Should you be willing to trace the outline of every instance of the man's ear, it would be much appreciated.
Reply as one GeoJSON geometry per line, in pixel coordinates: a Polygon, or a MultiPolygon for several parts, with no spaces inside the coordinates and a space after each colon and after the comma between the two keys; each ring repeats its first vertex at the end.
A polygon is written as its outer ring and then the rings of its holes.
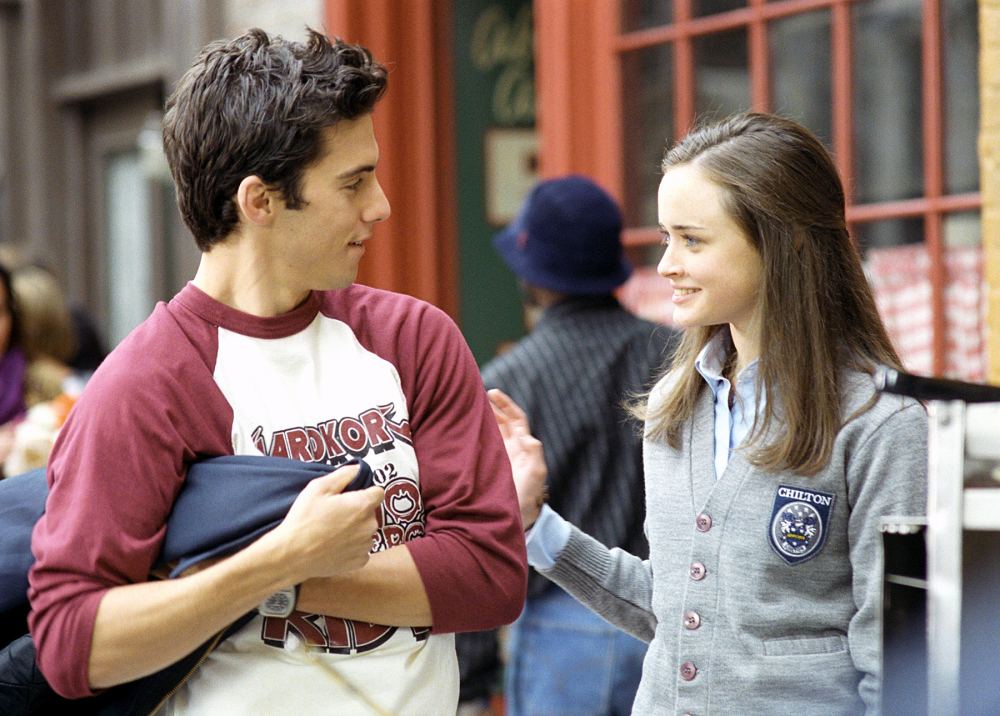
{"type": "Polygon", "coordinates": [[[277,196],[257,175],[251,175],[244,178],[239,185],[236,196],[236,202],[239,212],[243,219],[252,224],[264,226],[269,225],[275,216],[277,196]]]}

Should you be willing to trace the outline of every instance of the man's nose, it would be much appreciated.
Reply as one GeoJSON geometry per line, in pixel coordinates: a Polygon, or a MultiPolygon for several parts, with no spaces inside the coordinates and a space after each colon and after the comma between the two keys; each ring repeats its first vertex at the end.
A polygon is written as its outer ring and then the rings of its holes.
{"type": "Polygon", "coordinates": [[[372,198],[370,204],[366,208],[362,218],[366,223],[376,223],[388,219],[391,213],[391,208],[388,200],[379,182],[375,178],[372,198]]]}

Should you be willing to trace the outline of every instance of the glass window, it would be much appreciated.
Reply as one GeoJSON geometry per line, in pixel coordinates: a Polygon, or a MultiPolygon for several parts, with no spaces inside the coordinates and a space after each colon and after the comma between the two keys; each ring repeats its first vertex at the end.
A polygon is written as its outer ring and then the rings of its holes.
{"type": "Polygon", "coordinates": [[[807,126],[829,146],[832,141],[830,11],[824,10],[790,17],[769,23],[769,37],[771,77],[770,81],[773,111],[796,120],[807,126]]]}
{"type": "Polygon", "coordinates": [[[924,190],[923,175],[921,81],[921,0],[872,0],[853,5],[854,49],[854,76],[853,80],[855,156],[855,202],[866,203],[920,197],[924,190]]]}
{"type": "Polygon", "coordinates": [[[110,314],[109,340],[114,346],[149,314],[153,306],[152,285],[152,252],[151,247],[150,200],[147,180],[142,168],[138,150],[113,153],[107,157],[105,178],[107,253],[108,303],[110,314]]]}
{"type": "Polygon", "coordinates": [[[985,332],[986,293],[983,280],[983,253],[981,249],[981,226],[979,212],[963,212],[945,216],[943,223],[945,250],[946,283],[944,291],[944,304],[946,329],[945,376],[982,382],[985,378],[987,364],[987,344],[985,332]]]}
{"type": "Polygon", "coordinates": [[[956,247],[981,246],[981,218],[979,212],[960,212],[944,216],[943,222],[943,236],[945,247],[956,247]]]}
{"type": "Polygon", "coordinates": [[[627,226],[655,226],[657,222],[656,194],[660,175],[660,166],[665,148],[673,142],[674,132],[672,91],[673,81],[671,45],[660,45],[623,54],[624,99],[626,128],[624,145],[625,153],[624,173],[625,181],[625,222],[627,226]]]}
{"type": "Polygon", "coordinates": [[[622,0],[621,5],[621,24],[623,32],[628,32],[668,24],[672,18],[671,8],[672,0],[622,0]]]}
{"type": "Polygon", "coordinates": [[[924,222],[922,217],[902,217],[877,221],[855,224],[852,228],[852,233],[862,253],[865,255],[870,251],[924,242],[924,222]]]}
{"type": "Polygon", "coordinates": [[[900,355],[907,370],[923,374],[933,372],[932,291],[930,279],[930,258],[923,242],[923,219],[892,219],[857,225],[855,234],[868,245],[864,258],[865,269],[872,287],[880,314],[896,349],[900,355]],[[874,245],[875,238],[887,236],[897,238],[902,235],[915,236],[918,242],[893,245],[874,245]]]}
{"type": "Polygon", "coordinates": [[[942,43],[944,66],[944,85],[945,191],[951,193],[978,192],[979,182],[979,169],[977,145],[979,110],[978,58],[979,54],[978,27],[978,3],[974,0],[947,0],[942,6],[942,43]]]}
{"type": "Polygon", "coordinates": [[[692,12],[696,17],[719,13],[747,7],[747,0],[692,0],[692,12]]]}
{"type": "Polygon", "coordinates": [[[733,113],[746,110],[750,107],[747,34],[745,27],[734,30],[721,32],[695,38],[694,49],[696,78],[695,109],[699,119],[721,118],[733,113]]]}

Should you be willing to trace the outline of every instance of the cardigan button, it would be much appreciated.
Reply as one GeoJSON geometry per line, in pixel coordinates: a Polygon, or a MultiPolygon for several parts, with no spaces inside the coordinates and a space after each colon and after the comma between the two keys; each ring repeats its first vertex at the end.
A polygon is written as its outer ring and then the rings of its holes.
{"type": "Polygon", "coordinates": [[[694,610],[689,610],[684,612],[683,625],[686,630],[695,630],[699,628],[701,623],[700,615],[694,610]]]}
{"type": "Polygon", "coordinates": [[[692,580],[696,581],[700,581],[704,579],[708,570],[703,563],[695,562],[689,566],[689,575],[692,580]]]}
{"type": "Polygon", "coordinates": [[[696,529],[701,532],[708,532],[713,525],[711,516],[706,513],[702,513],[697,516],[696,521],[696,529]]]}
{"type": "Polygon", "coordinates": [[[691,681],[696,677],[698,670],[695,664],[690,661],[685,661],[680,667],[680,675],[683,680],[687,681],[691,681]]]}

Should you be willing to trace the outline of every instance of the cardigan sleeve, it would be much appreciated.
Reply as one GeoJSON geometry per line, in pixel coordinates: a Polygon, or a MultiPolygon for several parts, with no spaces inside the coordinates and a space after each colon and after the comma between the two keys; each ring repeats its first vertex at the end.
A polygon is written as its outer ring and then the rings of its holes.
{"type": "Polygon", "coordinates": [[[647,643],[653,639],[657,621],[652,609],[653,578],[649,561],[640,559],[618,548],[610,549],[577,528],[572,526],[569,540],[557,559],[554,568],[541,572],[608,622],[647,643]]]}

